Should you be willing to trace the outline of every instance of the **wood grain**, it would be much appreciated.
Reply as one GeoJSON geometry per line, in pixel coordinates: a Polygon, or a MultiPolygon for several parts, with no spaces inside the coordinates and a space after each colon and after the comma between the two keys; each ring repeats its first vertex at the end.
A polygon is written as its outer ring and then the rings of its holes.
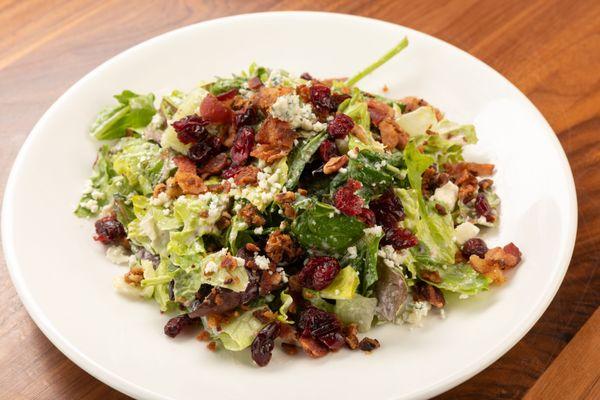
{"type": "MultiPolygon", "coordinates": [[[[467,382],[438,398],[443,399],[518,399],[523,397],[600,304],[600,285],[597,267],[600,262],[600,89],[600,3],[596,1],[471,1],[306,1],[302,0],[214,1],[136,1],[0,0],[0,189],[1,195],[13,160],[32,126],[55,99],[85,73],[108,58],[141,41],[169,30],[192,23],[233,14],[272,10],[297,10],[316,9],[362,15],[397,23],[434,35],[467,51],[490,65],[509,79],[531,99],[549,121],[567,154],[575,177],[579,204],[579,229],[573,260],[558,294],[547,311],[525,338],[497,362],[467,382]]],[[[127,398],[85,373],[62,355],[33,324],[19,300],[3,265],[0,275],[0,399],[122,399],[127,398]]],[[[600,390],[597,385],[589,389],[592,396],[600,390]]]]}

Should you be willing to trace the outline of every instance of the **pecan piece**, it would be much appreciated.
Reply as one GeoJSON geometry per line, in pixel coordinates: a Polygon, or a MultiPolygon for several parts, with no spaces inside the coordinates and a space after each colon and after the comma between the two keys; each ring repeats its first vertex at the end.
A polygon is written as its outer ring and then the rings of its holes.
{"type": "Polygon", "coordinates": [[[427,301],[433,306],[437,308],[442,308],[445,304],[445,300],[443,295],[440,289],[422,281],[418,281],[413,287],[413,300],[418,301],[427,301]]]}
{"type": "Polygon", "coordinates": [[[323,173],[327,175],[332,174],[336,172],[340,169],[344,167],[348,164],[349,159],[347,155],[341,155],[343,156],[333,157],[328,160],[323,167],[323,173]]]}
{"type": "Polygon", "coordinates": [[[255,206],[251,204],[247,204],[238,211],[238,215],[244,220],[244,222],[250,226],[260,226],[264,225],[266,221],[260,214],[258,210],[255,206]]]}
{"type": "Polygon", "coordinates": [[[277,264],[284,260],[290,261],[294,259],[302,253],[302,249],[296,245],[290,235],[283,233],[278,229],[270,234],[265,247],[265,251],[267,255],[273,262],[277,264]]]}

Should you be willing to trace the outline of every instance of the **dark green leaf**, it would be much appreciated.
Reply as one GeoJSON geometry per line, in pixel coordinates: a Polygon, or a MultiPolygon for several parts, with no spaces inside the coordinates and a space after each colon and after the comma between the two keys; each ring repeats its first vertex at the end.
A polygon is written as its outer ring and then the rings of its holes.
{"type": "Polygon", "coordinates": [[[325,132],[321,132],[313,137],[304,141],[303,143],[295,147],[288,159],[288,179],[285,186],[289,190],[294,189],[298,183],[300,176],[306,165],[317,151],[321,143],[326,139],[327,133],[325,132]]]}

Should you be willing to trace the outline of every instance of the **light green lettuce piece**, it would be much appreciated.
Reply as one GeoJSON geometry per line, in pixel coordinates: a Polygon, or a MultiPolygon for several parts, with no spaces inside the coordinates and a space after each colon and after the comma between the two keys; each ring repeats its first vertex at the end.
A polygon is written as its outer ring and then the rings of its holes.
{"type": "Polygon", "coordinates": [[[117,151],[112,157],[112,167],[117,174],[124,176],[128,184],[132,187],[139,193],[147,195],[151,194],[155,185],[160,182],[164,161],[161,155],[161,148],[155,143],[139,138],[128,137],[120,140],[115,147],[117,151]]]}
{"type": "Polygon", "coordinates": [[[325,299],[339,300],[344,299],[352,299],[354,296],[360,282],[358,272],[351,266],[347,266],[339,271],[337,275],[330,285],[320,291],[320,296],[325,299]]]}
{"type": "Polygon", "coordinates": [[[109,199],[108,190],[110,185],[111,179],[115,174],[111,165],[108,146],[103,146],[99,149],[96,162],[94,163],[92,174],[76,209],[75,214],[79,217],[90,217],[96,215],[102,207],[109,203],[109,199]]]}
{"type": "Polygon", "coordinates": [[[437,124],[437,120],[434,109],[429,106],[424,106],[416,109],[416,110],[400,115],[396,118],[396,121],[401,128],[412,138],[417,138],[426,135],[426,132],[433,126],[437,124]]]}
{"type": "Polygon", "coordinates": [[[249,236],[246,231],[248,228],[248,224],[244,222],[242,218],[237,215],[235,215],[232,219],[226,235],[228,245],[230,250],[232,254],[237,254],[237,252],[241,246],[248,242],[248,238],[249,236]]]}
{"type": "Polygon", "coordinates": [[[477,143],[477,138],[474,126],[469,124],[467,125],[462,125],[446,119],[443,119],[436,123],[431,129],[431,131],[438,133],[441,138],[453,141],[460,143],[471,144],[477,143]]]}
{"type": "Polygon", "coordinates": [[[370,124],[371,124],[367,101],[361,91],[357,88],[352,88],[352,97],[346,100],[340,104],[338,111],[347,115],[352,118],[356,125],[360,126],[364,131],[367,139],[366,143],[360,140],[352,134],[349,135],[349,149],[359,148],[359,150],[368,149],[379,152],[383,152],[384,148],[383,144],[375,140],[370,130],[370,124]]]}
{"type": "Polygon", "coordinates": [[[155,254],[165,254],[170,238],[170,232],[178,229],[182,226],[181,222],[176,219],[171,212],[167,215],[163,212],[170,209],[152,205],[148,197],[138,195],[132,197],[131,200],[136,218],[127,225],[128,238],[136,244],[145,248],[149,251],[155,254]]]}
{"type": "Polygon", "coordinates": [[[144,280],[141,281],[141,288],[153,287],[153,298],[159,305],[161,311],[164,312],[168,311],[174,304],[171,300],[170,302],[168,285],[173,278],[173,274],[169,271],[168,260],[161,258],[159,265],[154,272],[153,276],[147,278],[144,274],[144,280]]]}
{"type": "Polygon", "coordinates": [[[170,232],[170,239],[167,245],[167,250],[168,256],[172,263],[183,268],[188,269],[193,265],[197,265],[200,261],[205,253],[206,253],[202,237],[198,236],[192,231],[184,231],[182,232],[170,232]]]}
{"type": "Polygon", "coordinates": [[[121,94],[114,96],[118,103],[117,105],[106,107],[98,114],[90,129],[91,136],[99,140],[110,140],[119,138],[125,136],[127,129],[137,130],[143,128],[150,123],[156,111],[153,104],[154,98],[154,94],[140,95],[125,89],[121,94]]]}
{"type": "Polygon", "coordinates": [[[240,351],[250,346],[259,332],[265,325],[265,324],[254,317],[253,313],[264,308],[258,307],[253,309],[248,310],[221,327],[221,331],[216,335],[226,349],[232,351],[240,351]]]}
{"type": "Polygon", "coordinates": [[[280,293],[280,297],[282,304],[279,308],[277,317],[280,322],[288,323],[293,324],[293,321],[289,321],[288,318],[287,312],[292,304],[293,300],[292,296],[288,294],[287,289],[280,293]]]}
{"type": "Polygon", "coordinates": [[[357,325],[359,332],[367,332],[371,327],[377,304],[377,299],[365,297],[357,294],[352,299],[342,300],[337,300],[334,309],[334,313],[346,324],[353,323],[357,325]]]}
{"type": "Polygon", "coordinates": [[[351,259],[348,252],[341,260],[342,265],[349,265],[357,271],[359,275],[361,284],[360,293],[364,295],[368,295],[372,293],[373,288],[378,279],[377,262],[377,255],[380,241],[383,236],[383,231],[376,229],[365,229],[363,235],[354,245],[356,248],[356,256],[351,259]]]}
{"type": "Polygon", "coordinates": [[[400,199],[404,210],[405,216],[404,220],[402,223],[404,227],[414,232],[416,229],[418,220],[420,219],[419,204],[417,194],[415,190],[411,189],[395,188],[394,190],[397,195],[400,199]]]}
{"type": "MultiPolygon", "coordinates": [[[[197,87],[187,94],[181,102],[177,111],[173,114],[172,121],[176,121],[185,117],[196,113],[201,103],[209,92],[205,88],[197,87]]],[[[161,146],[164,148],[170,148],[182,154],[187,154],[188,151],[191,144],[184,144],[177,139],[177,134],[173,127],[172,127],[170,123],[162,136],[161,141],[161,146]]]]}
{"type": "Polygon", "coordinates": [[[441,282],[428,282],[432,285],[445,290],[462,294],[473,295],[489,289],[490,279],[477,272],[468,264],[440,265],[441,264],[431,263],[423,264],[419,265],[419,269],[424,269],[438,272],[442,280],[441,282]]]}
{"type": "Polygon", "coordinates": [[[307,300],[315,307],[328,312],[333,312],[334,305],[328,302],[320,296],[320,292],[311,289],[303,288],[302,292],[303,298],[307,300]]]}
{"type": "Polygon", "coordinates": [[[194,231],[197,236],[214,233],[218,235],[219,231],[215,225],[221,216],[228,204],[228,199],[227,195],[222,193],[219,194],[210,192],[196,196],[191,195],[181,196],[176,199],[173,204],[173,210],[175,217],[183,226],[183,231],[194,231]],[[202,212],[206,212],[206,216],[201,216],[202,212]]]}

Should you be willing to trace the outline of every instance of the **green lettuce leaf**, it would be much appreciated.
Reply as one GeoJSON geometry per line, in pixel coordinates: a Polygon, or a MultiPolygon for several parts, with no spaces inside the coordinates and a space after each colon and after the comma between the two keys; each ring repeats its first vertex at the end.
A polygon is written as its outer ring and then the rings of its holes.
{"type": "Polygon", "coordinates": [[[439,283],[433,282],[427,282],[441,289],[462,294],[473,295],[489,289],[490,280],[483,275],[478,273],[468,264],[441,265],[433,262],[425,264],[420,264],[418,268],[437,272],[443,280],[439,283]]]}
{"type": "Polygon", "coordinates": [[[98,214],[99,210],[109,202],[109,188],[111,181],[115,174],[111,164],[109,150],[109,146],[102,146],[99,150],[96,162],[94,163],[92,174],[90,178],[88,187],[86,187],[74,213],[79,217],[90,217],[98,214]]]}
{"type": "MultiPolygon", "coordinates": [[[[195,114],[208,92],[205,88],[197,87],[187,94],[181,102],[177,111],[173,114],[172,119],[174,122],[189,115],[195,114]]],[[[161,138],[161,146],[164,148],[170,148],[182,154],[187,154],[188,151],[191,144],[184,144],[178,140],[177,134],[173,127],[172,127],[170,123],[161,138]]]]}
{"type": "Polygon", "coordinates": [[[377,304],[377,299],[365,297],[357,294],[352,299],[342,300],[337,300],[334,309],[334,313],[346,324],[353,323],[357,325],[359,332],[367,332],[371,327],[377,304]]]}
{"type": "Polygon", "coordinates": [[[131,129],[135,130],[143,128],[150,123],[156,111],[153,105],[154,99],[154,94],[140,95],[125,89],[121,94],[113,96],[119,101],[117,105],[105,108],[99,113],[91,127],[90,132],[93,137],[99,140],[110,140],[120,138],[126,135],[126,130],[131,129]]]}
{"type": "Polygon", "coordinates": [[[332,282],[325,288],[320,291],[320,296],[325,299],[339,300],[344,299],[352,299],[360,282],[358,273],[352,266],[348,266],[340,270],[340,271],[332,282]]]}
{"type": "Polygon", "coordinates": [[[281,306],[279,308],[277,317],[280,322],[288,323],[293,324],[293,321],[289,321],[287,313],[289,309],[293,302],[292,296],[285,290],[280,293],[281,306]]]}
{"type": "Polygon", "coordinates": [[[139,193],[147,195],[151,194],[155,185],[160,181],[164,164],[164,160],[161,156],[161,149],[157,144],[138,138],[127,137],[120,140],[114,148],[118,149],[112,157],[112,167],[116,173],[123,176],[131,187],[139,193]]]}
{"type": "Polygon", "coordinates": [[[347,252],[341,261],[342,265],[351,265],[359,274],[361,285],[360,293],[364,295],[369,295],[372,293],[374,284],[378,281],[377,262],[377,255],[380,241],[383,236],[383,231],[375,229],[367,229],[362,237],[355,243],[356,251],[356,256],[352,256],[347,252]]]}
{"type": "Polygon", "coordinates": [[[298,183],[300,176],[306,165],[317,151],[322,142],[327,138],[327,132],[322,132],[306,140],[300,145],[296,146],[288,158],[288,177],[285,186],[288,190],[294,189],[298,183]]]}
{"type": "Polygon", "coordinates": [[[364,224],[356,219],[342,214],[336,209],[330,205],[312,200],[307,200],[304,204],[304,210],[300,210],[299,214],[292,224],[291,230],[294,235],[302,246],[309,249],[315,249],[337,253],[342,253],[363,234],[364,224]]]}
{"type": "Polygon", "coordinates": [[[250,346],[259,332],[265,325],[264,323],[255,318],[253,314],[254,312],[262,309],[262,307],[257,307],[243,313],[226,324],[221,327],[221,331],[216,335],[226,349],[232,351],[240,351],[250,346]]]}

